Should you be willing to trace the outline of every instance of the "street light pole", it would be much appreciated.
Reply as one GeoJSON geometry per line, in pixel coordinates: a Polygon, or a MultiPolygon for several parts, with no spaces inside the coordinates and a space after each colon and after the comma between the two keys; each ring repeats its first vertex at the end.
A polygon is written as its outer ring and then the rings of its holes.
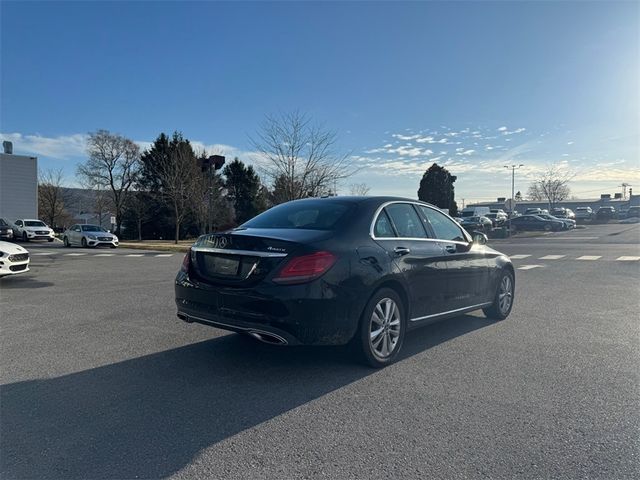
{"type": "Polygon", "coordinates": [[[518,164],[520,165],[505,165],[504,168],[511,169],[512,175],[512,184],[511,201],[510,214],[514,213],[513,212],[513,207],[515,191],[515,170],[520,168],[524,166],[523,164],[518,164]]]}

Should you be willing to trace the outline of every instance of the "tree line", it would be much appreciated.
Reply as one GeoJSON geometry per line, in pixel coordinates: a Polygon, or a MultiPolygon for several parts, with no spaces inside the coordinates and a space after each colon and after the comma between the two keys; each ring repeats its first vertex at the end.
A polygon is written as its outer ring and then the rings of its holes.
{"type": "MultiPolygon", "coordinates": [[[[77,167],[77,178],[80,184],[93,194],[92,209],[101,222],[103,213],[115,216],[115,233],[124,238],[150,238],[179,239],[238,225],[276,204],[302,198],[334,194],[337,183],[353,174],[346,164],[347,155],[337,152],[337,133],[315,123],[305,114],[295,112],[266,118],[251,144],[262,159],[260,172],[238,158],[229,161],[222,170],[214,170],[207,162],[211,152],[198,151],[181,132],[160,133],[151,146],[143,151],[130,139],[104,129],[88,134],[86,161],[77,167]]],[[[62,170],[41,172],[39,182],[39,214],[52,227],[67,226],[72,220],[65,203],[69,205],[69,198],[64,197],[62,170]]],[[[352,184],[352,191],[366,194],[368,187],[363,184],[352,184]]]]}

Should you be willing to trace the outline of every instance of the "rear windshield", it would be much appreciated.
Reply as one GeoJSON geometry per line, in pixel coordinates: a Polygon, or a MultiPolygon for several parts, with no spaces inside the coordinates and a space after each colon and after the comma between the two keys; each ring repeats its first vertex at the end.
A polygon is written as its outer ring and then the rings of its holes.
{"type": "Polygon", "coordinates": [[[296,229],[327,230],[333,230],[342,219],[354,208],[354,204],[319,200],[307,200],[296,202],[290,202],[272,208],[266,211],[245,223],[240,227],[251,228],[296,229]]]}
{"type": "Polygon", "coordinates": [[[43,222],[39,221],[26,221],[24,222],[25,226],[34,227],[44,227],[46,226],[43,222]]]}

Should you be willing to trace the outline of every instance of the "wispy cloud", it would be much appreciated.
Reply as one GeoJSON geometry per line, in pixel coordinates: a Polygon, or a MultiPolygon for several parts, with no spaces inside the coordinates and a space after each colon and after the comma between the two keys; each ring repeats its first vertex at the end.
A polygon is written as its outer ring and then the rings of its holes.
{"type": "Polygon", "coordinates": [[[18,154],[23,154],[56,158],[65,160],[84,156],[86,149],[86,143],[88,136],[85,134],[77,134],[53,137],[47,137],[36,134],[30,135],[24,135],[20,133],[0,133],[0,139],[3,141],[11,141],[14,145],[14,152],[18,154]]]}

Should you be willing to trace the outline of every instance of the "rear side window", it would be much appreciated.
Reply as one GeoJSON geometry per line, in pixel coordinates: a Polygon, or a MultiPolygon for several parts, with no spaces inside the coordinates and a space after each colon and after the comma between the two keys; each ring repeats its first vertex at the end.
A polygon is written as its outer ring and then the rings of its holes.
{"type": "Polygon", "coordinates": [[[417,213],[411,204],[400,203],[388,205],[385,209],[397,232],[399,237],[410,238],[426,238],[426,233],[419,217],[417,213]]]}
{"type": "Polygon", "coordinates": [[[467,241],[461,229],[457,224],[442,213],[431,208],[420,206],[421,211],[427,219],[433,230],[437,239],[445,240],[466,242],[467,241]]]}
{"type": "Polygon", "coordinates": [[[378,215],[374,228],[374,236],[380,238],[390,238],[395,237],[395,234],[388,216],[384,210],[378,215]]]}
{"type": "Polygon", "coordinates": [[[300,229],[323,230],[333,230],[341,221],[347,217],[354,207],[352,204],[334,201],[312,200],[290,202],[274,207],[246,222],[241,226],[247,228],[300,229]]]}

